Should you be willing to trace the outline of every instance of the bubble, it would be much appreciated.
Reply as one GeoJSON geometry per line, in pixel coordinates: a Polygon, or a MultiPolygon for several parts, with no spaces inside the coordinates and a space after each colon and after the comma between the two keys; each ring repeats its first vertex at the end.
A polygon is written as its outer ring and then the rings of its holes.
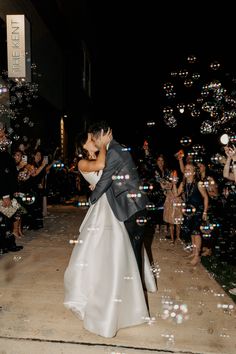
{"type": "Polygon", "coordinates": [[[210,69],[214,70],[215,71],[219,69],[221,65],[218,61],[212,61],[214,62],[210,63],[210,69]]]}
{"type": "Polygon", "coordinates": [[[189,55],[187,58],[188,63],[193,64],[197,62],[197,57],[194,55],[189,55]]]}
{"type": "Polygon", "coordinates": [[[23,121],[25,124],[29,122],[29,117],[25,117],[24,116],[23,121]]]}
{"type": "Polygon", "coordinates": [[[177,108],[181,114],[184,113],[185,109],[185,104],[181,103],[183,104],[177,104],[177,108]]]}
{"type": "Polygon", "coordinates": [[[146,218],[143,216],[140,217],[136,219],[136,224],[139,226],[145,226],[147,222],[147,218],[146,218]]]}
{"type": "Polygon", "coordinates": [[[32,205],[35,201],[36,199],[35,195],[31,194],[24,194],[22,197],[22,202],[27,205],[32,205]]]}
{"type": "Polygon", "coordinates": [[[193,73],[192,76],[193,81],[194,80],[198,80],[200,78],[200,74],[198,73],[193,73]]]}
{"type": "Polygon", "coordinates": [[[189,73],[187,69],[182,69],[184,70],[180,70],[178,74],[180,76],[178,77],[185,78],[187,77],[189,73]]]}
{"type": "Polygon", "coordinates": [[[196,211],[196,208],[192,205],[189,204],[185,205],[182,209],[182,211],[185,216],[189,216],[193,215],[196,211]]]}
{"type": "Polygon", "coordinates": [[[191,144],[192,140],[190,137],[186,136],[184,138],[183,136],[180,140],[180,143],[184,146],[189,146],[191,144]]]}
{"type": "Polygon", "coordinates": [[[175,115],[164,115],[164,121],[167,126],[171,128],[175,128],[177,125],[177,119],[173,116],[175,115]]]}
{"type": "Polygon", "coordinates": [[[187,87],[191,87],[193,84],[193,80],[191,79],[187,79],[184,81],[184,85],[187,87]]]}
{"type": "Polygon", "coordinates": [[[210,134],[215,132],[216,130],[215,125],[214,127],[214,122],[208,120],[204,120],[206,121],[203,121],[200,127],[200,130],[201,134],[210,134]]]}

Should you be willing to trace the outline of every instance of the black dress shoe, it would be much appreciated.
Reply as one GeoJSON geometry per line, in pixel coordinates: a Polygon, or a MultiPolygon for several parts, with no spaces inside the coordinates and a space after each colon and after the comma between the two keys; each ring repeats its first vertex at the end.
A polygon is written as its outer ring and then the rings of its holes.
{"type": "Polygon", "coordinates": [[[14,246],[10,248],[8,248],[8,251],[12,252],[16,252],[21,250],[22,248],[23,250],[23,246],[14,246]]]}
{"type": "Polygon", "coordinates": [[[8,253],[8,249],[6,248],[2,249],[1,247],[0,251],[0,255],[5,254],[3,253],[8,253]]]}
{"type": "Polygon", "coordinates": [[[32,228],[34,230],[38,230],[44,227],[43,225],[37,225],[32,228]]]}

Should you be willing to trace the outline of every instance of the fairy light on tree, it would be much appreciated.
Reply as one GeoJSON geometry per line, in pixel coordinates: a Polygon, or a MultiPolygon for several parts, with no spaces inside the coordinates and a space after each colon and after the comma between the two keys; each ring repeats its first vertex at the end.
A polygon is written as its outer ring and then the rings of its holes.
{"type": "Polygon", "coordinates": [[[36,64],[32,64],[32,74],[35,81],[29,82],[24,80],[8,78],[8,74],[7,71],[3,71],[0,77],[0,82],[5,84],[0,85],[1,90],[0,101],[0,117],[3,121],[10,122],[7,129],[7,134],[9,138],[13,141],[17,142],[21,139],[28,140],[27,136],[25,135],[25,131],[29,128],[34,128],[34,122],[31,116],[31,111],[33,103],[38,97],[38,79],[41,75],[36,72],[37,68],[36,64]],[[1,97],[3,93],[8,95],[7,100],[1,97]]]}

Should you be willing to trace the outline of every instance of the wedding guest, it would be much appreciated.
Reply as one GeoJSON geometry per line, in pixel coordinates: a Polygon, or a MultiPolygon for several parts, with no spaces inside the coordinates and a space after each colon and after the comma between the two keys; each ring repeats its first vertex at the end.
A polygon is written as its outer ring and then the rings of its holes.
{"type": "Polygon", "coordinates": [[[224,167],[223,172],[223,176],[229,180],[234,181],[236,184],[236,149],[234,146],[232,147],[225,146],[225,151],[227,158],[224,167]]]}
{"type": "Polygon", "coordinates": [[[179,188],[180,184],[178,178],[177,171],[173,170],[170,174],[169,182],[169,186],[166,191],[166,198],[164,204],[164,209],[163,218],[165,222],[169,224],[170,234],[171,238],[171,242],[173,245],[177,242],[181,242],[180,236],[181,230],[181,226],[183,219],[183,215],[182,208],[183,201],[181,197],[182,192],[179,188]]]}
{"type": "Polygon", "coordinates": [[[166,196],[166,189],[168,186],[168,180],[170,173],[169,168],[168,170],[166,159],[164,155],[163,154],[159,154],[156,158],[155,175],[155,186],[154,197],[156,208],[156,230],[155,230],[158,234],[161,230],[161,226],[164,226],[164,231],[167,235],[168,229],[167,225],[163,219],[164,205],[165,200],[166,196]]]}
{"type": "Polygon", "coordinates": [[[182,183],[181,182],[180,192],[182,188],[185,205],[183,209],[184,218],[182,230],[186,231],[185,232],[185,236],[187,243],[191,237],[192,247],[192,253],[190,256],[192,257],[191,264],[195,266],[200,262],[200,255],[202,244],[201,228],[202,222],[207,221],[208,205],[208,195],[205,189],[197,178],[196,173],[196,167],[191,164],[186,164],[184,171],[184,179],[182,183]]]}
{"type": "Polygon", "coordinates": [[[11,144],[11,142],[7,137],[5,131],[5,124],[0,121],[0,255],[9,251],[15,252],[21,250],[24,246],[17,246],[15,241],[15,237],[12,231],[14,219],[14,215],[17,210],[18,206],[16,202],[13,197],[14,194],[17,190],[17,173],[14,159],[8,151],[11,144]]]}
{"type": "MultiPolygon", "coordinates": [[[[198,162],[196,164],[198,168],[199,172],[199,177],[200,183],[207,193],[209,198],[208,215],[208,219],[210,218],[212,224],[216,224],[220,221],[216,219],[219,213],[219,205],[218,200],[219,194],[218,185],[215,176],[213,176],[213,172],[209,169],[207,163],[202,159],[198,162]]],[[[211,256],[214,248],[217,234],[216,229],[215,229],[205,237],[203,237],[202,242],[202,251],[201,256],[211,256]]]]}

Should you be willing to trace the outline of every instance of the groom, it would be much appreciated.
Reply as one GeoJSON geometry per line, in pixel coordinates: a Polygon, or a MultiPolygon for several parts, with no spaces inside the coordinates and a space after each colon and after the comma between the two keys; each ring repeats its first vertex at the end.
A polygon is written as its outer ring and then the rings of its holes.
{"type": "MultiPolygon", "coordinates": [[[[140,188],[141,183],[137,172],[137,168],[128,150],[112,138],[107,147],[106,164],[100,179],[90,196],[90,201],[93,205],[105,192],[111,208],[114,214],[118,220],[124,223],[129,235],[130,239],[138,265],[139,271],[142,279],[143,270],[142,259],[142,248],[144,236],[146,210],[146,206],[149,202],[147,197],[140,188]]],[[[89,131],[92,135],[92,139],[99,150],[101,146],[101,136],[102,130],[105,134],[109,127],[105,121],[101,121],[90,126],[89,131]]]]}

